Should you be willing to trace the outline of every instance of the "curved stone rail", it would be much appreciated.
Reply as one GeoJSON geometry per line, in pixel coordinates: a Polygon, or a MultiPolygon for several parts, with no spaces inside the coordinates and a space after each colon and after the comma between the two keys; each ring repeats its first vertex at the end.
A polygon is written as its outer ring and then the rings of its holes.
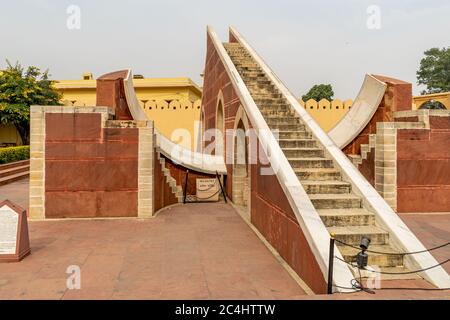
{"type": "Polygon", "coordinates": [[[367,74],[364,80],[360,90],[351,108],[347,113],[328,133],[329,137],[333,140],[338,147],[342,149],[354,140],[363,130],[372,118],[376,111],[384,95],[387,85],[371,75],[367,74]]]}
{"type": "MultiPolygon", "coordinates": [[[[192,151],[177,144],[176,144],[160,133],[155,129],[157,145],[158,148],[161,153],[177,164],[192,170],[203,173],[211,174],[215,174],[217,170],[218,174],[226,174],[227,172],[223,156],[210,155],[192,151]]],[[[132,73],[129,68],[127,75],[124,79],[124,88],[126,100],[131,114],[134,120],[143,121],[150,120],[139,103],[134,90],[132,73]]]]}

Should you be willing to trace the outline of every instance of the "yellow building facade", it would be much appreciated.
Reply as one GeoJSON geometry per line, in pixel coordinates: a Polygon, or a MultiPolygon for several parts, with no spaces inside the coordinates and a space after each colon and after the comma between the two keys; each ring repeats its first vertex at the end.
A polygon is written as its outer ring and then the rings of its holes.
{"type": "MultiPolygon", "coordinates": [[[[200,118],[202,89],[189,78],[144,78],[140,76],[135,76],[133,83],[138,100],[150,119],[154,120],[156,128],[164,135],[173,141],[193,150],[196,148],[196,141],[198,141],[198,132],[200,118]]],[[[82,80],[59,80],[55,81],[54,86],[63,96],[62,103],[66,105],[81,106],[91,106],[96,105],[96,81],[90,73],[84,73],[82,80]]]]}
{"type": "Polygon", "coordinates": [[[350,109],[353,104],[353,100],[349,99],[344,101],[337,99],[331,101],[323,99],[318,102],[315,100],[311,99],[305,102],[300,99],[299,102],[316,122],[320,125],[322,129],[326,132],[330,131],[346,114],[350,109]]]}

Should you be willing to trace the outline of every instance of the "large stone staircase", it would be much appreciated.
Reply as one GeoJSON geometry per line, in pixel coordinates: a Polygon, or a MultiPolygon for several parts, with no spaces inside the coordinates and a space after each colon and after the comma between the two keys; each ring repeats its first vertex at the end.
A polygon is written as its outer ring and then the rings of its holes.
{"type": "MultiPolygon", "coordinates": [[[[389,233],[377,226],[374,214],[362,207],[362,199],[352,191],[351,183],[343,181],[341,172],[327,156],[296,113],[259,66],[239,43],[225,43],[224,46],[230,57],[271,130],[278,135],[280,146],[328,230],[336,235],[336,239],[358,247],[362,236],[368,236],[371,240],[370,249],[382,252],[396,252],[389,243],[389,233]]],[[[403,256],[399,255],[379,254],[370,253],[369,258],[369,264],[384,268],[403,268],[403,256]]],[[[341,253],[347,262],[354,262],[358,250],[350,247],[338,245],[341,253]]]]}

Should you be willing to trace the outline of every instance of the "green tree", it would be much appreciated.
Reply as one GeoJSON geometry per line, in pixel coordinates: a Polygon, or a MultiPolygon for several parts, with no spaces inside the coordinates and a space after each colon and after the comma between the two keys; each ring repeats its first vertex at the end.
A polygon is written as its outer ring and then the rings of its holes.
{"type": "Polygon", "coordinates": [[[320,85],[315,85],[310,89],[308,93],[302,96],[302,100],[306,102],[310,99],[315,99],[313,100],[319,101],[322,99],[332,100],[334,95],[334,93],[331,84],[318,84],[320,85]]]}
{"type": "Polygon", "coordinates": [[[21,137],[24,144],[29,144],[29,133],[30,105],[60,105],[59,101],[62,96],[52,87],[52,82],[49,78],[48,70],[42,73],[38,67],[30,66],[25,70],[17,61],[14,66],[7,60],[7,69],[0,71],[0,124],[13,124],[17,129],[21,137]]]}
{"type": "Polygon", "coordinates": [[[450,47],[446,48],[432,48],[424,52],[425,57],[421,60],[419,69],[417,72],[417,76],[418,84],[427,86],[427,89],[421,93],[423,94],[436,93],[450,91],[450,47]]]}

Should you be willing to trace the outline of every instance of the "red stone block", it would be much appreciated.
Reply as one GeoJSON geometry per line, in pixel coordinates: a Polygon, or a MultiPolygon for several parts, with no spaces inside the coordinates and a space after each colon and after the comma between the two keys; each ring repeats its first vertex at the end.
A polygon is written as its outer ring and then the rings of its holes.
{"type": "Polygon", "coordinates": [[[137,189],[137,167],[138,165],[137,160],[90,160],[82,161],[78,160],[58,161],[46,161],[46,191],[101,191],[124,190],[137,189]]]}
{"type": "Polygon", "coordinates": [[[47,191],[45,195],[45,210],[46,218],[76,218],[97,217],[97,197],[96,192],[81,191],[71,192],[51,192],[47,191]]]}
{"type": "Polygon", "coordinates": [[[46,218],[82,218],[105,217],[133,217],[137,216],[137,191],[124,191],[102,192],[78,191],[74,192],[46,192],[46,218]]]}
{"type": "Polygon", "coordinates": [[[397,183],[398,187],[417,186],[450,186],[450,159],[443,159],[439,160],[435,159],[409,159],[407,160],[398,160],[397,165],[397,183]]]}
{"type": "Polygon", "coordinates": [[[441,129],[450,130],[450,116],[444,117],[435,117],[431,116],[429,117],[430,121],[430,125],[431,129],[441,129]]]}
{"type": "Polygon", "coordinates": [[[138,217],[138,194],[137,189],[133,191],[117,191],[99,192],[98,195],[98,217],[138,217]]]}
{"type": "Polygon", "coordinates": [[[407,213],[416,212],[449,212],[450,206],[450,185],[445,186],[440,186],[432,187],[434,186],[414,187],[397,187],[397,212],[409,212],[407,213]]]}
{"type": "Polygon", "coordinates": [[[137,143],[139,139],[139,133],[137,128],[105,128],[104,131],[104,138],[106,142],[114,141],[127,142],[135,142],[137,143]]]}
{"type": "Polygon", "coordinates": [[[101,115],[98,113],[46,113],[46,141],[65,141],[88,140],[96,140],[101,139],[101,115]]]}

